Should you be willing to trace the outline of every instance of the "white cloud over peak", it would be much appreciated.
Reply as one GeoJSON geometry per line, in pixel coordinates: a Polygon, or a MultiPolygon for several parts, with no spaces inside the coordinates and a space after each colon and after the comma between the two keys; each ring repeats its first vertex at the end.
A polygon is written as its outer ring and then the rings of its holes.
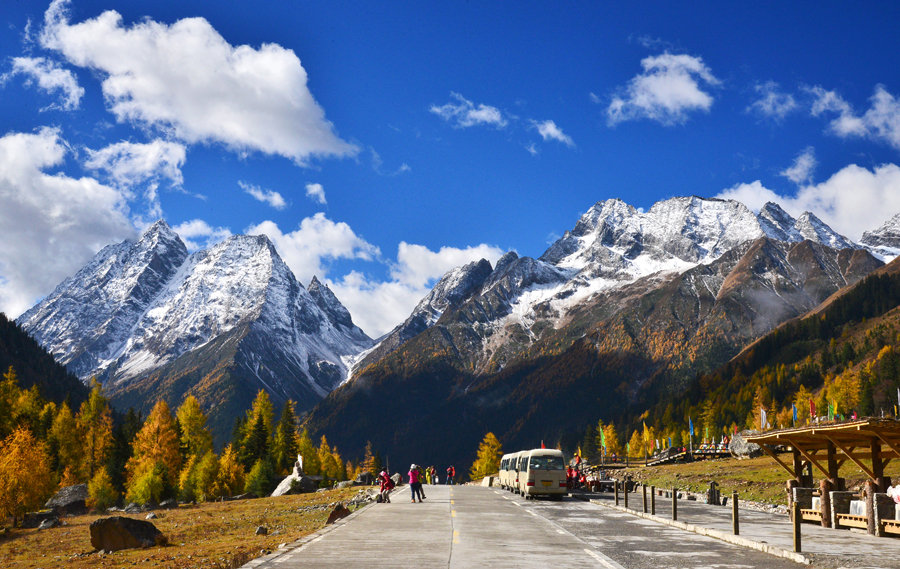
{"type": "Polygon", "coordinates": [[[452,91],[450,97],[457,102],[449,102],[440,106],[434,105],[430,106],[430,112],[437,115],[446,121],[451,123],[455,126],[461,128],[484,125],[502,128],[509,123],[498,108],[483,104],[476,105],[458,93],[452,91]]]}
{"type": "Polygon", "coordinates": [[[794,163],[779,174],[787,178],[796,184],[809,184],[812,180],[812,175],[817,165],[817,161],[815,157],[815,152],[813,147],[808,147],[796,157],[794,163]]]}
{"type": "Polygon", "coordinates": [[[186,159],[186,148],[181,144],[157,139],[147,143],[134,143],[126,141],[115,143],[98,150],[87,149],[88,157],[84,164],[87,168],[105,172],[118,186],[131,187],[145,182],[167,178],[175,187],[183,184],[182,168],[186,159]]]}
{"type": "Polygon", "coordinates": [[[102,246],[137,235],[129,218],[126,192],[103,184],[90,177],[73,178],[63,174],[47,171],[62,165],[68,147],[57,129],[44,128],[35,133],[10,133],[0,138],[0,225],[3,229],[3,237],[0,241],[0,310],[15,318],[42,296],[50,293],[57,284],[83,266],[102,246]]]}
{"type": "Polygon", "coordinates": [[[544,141],[553,140],[560,142],[570,147],[574,147],[574,141],[559,128],[553,120],[547,120],[543,121],[532,121],[532,125],[536,128],[544,141]]]}
{"type": "Polygon", "coordinates": [[[713,74],[700,57],[665,52],[661,55],[646,57],[641,62],[644,71],[630,80],[627,86],[614,96],[607,110],[608,123],[612,126],[625,121],[644,118],[656,121],[664,125],[674,125],[686,122],[690,111],[708,111],[712,105],[714,100],[710,94],[703,90],[702,86],[716,86],[721,83],[713,74]]]}
{"type": "Polygon", "coordinates": [[[350,310],[355,322],[372,337],[378,337],[388,332],[408,317],[417,304],[429,292],[435,281],[452,269],[486,257],[493,265],[505,252],[498,248],[484,244],[466,248],[442,247],[437,251],[433,251],[424,246],[402,242],[398,245],[397,262],[391,264],[390,280],[378,281],[370,279],[356,270],[335,281],[329,281],[329,285],[344,305],[350,310]]]}
{"type": "Polygon", "coordinates": [[[875,229],[900,210],[900,168],[895,164],[885,164],[871,170],[855,165],[846,166],[821,183],[801,187],[794,196],[782,195],[766,187],[759,181],[739,184],[720,193],[717,197],[739,200],[754,210],[760,209],[767,201],[775,201],[796,217],[806,211],[811,211],[837,231],[854,240],[858,240],[864,231],[875,229]]]}
{"type": "Polygon", "coordinates": [[[798,109],[799,105],[793,95],[781,92],[777,83],[773,81],[770,81],[755,85],[755,90],[760,97],[747,107],[747,111],[778,121],[782,120],[789,114],[798,109]]]}
{"type": "Polygon", "coordinates": [[[309,282],[314,275],[324,279],[328,272],[328,262],[333,260],[348,259],[372,260],[380,256],[380,250],[355,233],[349,225],[343,222],[335,222],[327,218],[324,213],[320,212],[313,216],[303,219],[296,230],[284,234],[275,222],[267,220],[248,228],[245,234],[254,235],[266,235],[274,244],[282,257],[301,282],[309,282]]]}
{"type": "Polygon", "coordinates": [[[446,247],[433,251],[424,246],[402,242],[398,246],[396,261],[383,260],[380,249],[360,236],[346,223],[332,221],[321,212],[303,219],[296,231],[283,232],[275,222],[268,220],[246,229],[246,234],[263,234],[269,237],[282,257],[301,283],[308,283],[314,275],[327,284],[350,311],[356,324],[374,338],[382,335],[407,318],[418,302],[427,294],[434,282],[451,269],[482,258],[495,262],[505,252],[496,247],[485,245],[464,248],[446,247]],[[331,262],[340,259],[369,261],[388,265],[389,279],[374,279],[357,270],[338,276],[331,275],[331,262]]]}
{"type": "Polygon", "coordinates": [[[248,194],[258,201],[265,203],[278,210],[281,210],[287,207],[287,202],[279,192],[262,188],[256,185],[250,184],[242,181],[238,181],[238,185],[248,194]]]}
{"type": "Polygon", "coordinates": [[[900,102],[881,85],[877,85],[870,100],[870,108],[861,115],[857,115],[850,104],[834,91],[828,91],[821,87],[813,87],[808,90],[814,97],[812,115],[819,116],[827,113],[839,115],[828,124],[832,132],[841,137],[860,136],[882,141],[887,143],[900,151],[900,102]]]}
{"type": "Polygon", "coordinates": [[[78,109],[80,105],[80,101],[85,91],[78,83],[77,79],[71,71],[60,67],[57,63],[42,57],[14,57],[12,61],[13,67],[9,75],[23,75],[27,77],[26,84],[35,81],[40,89],[49,94],[60,93],[61,97],[61,103],[49,105],[48,109],[58,109],[67,111],[78,109]]]}
{"type": "Polygon", "coordinates": [[[324,205],[327,203],[323,185],[322,184],[316,183],[308,183],[305,187],[306,192],[306,196],[319,204],[324,205]]]}
{"type": "Polygon", "coordinates": [[[199,219],[193,219],[182,223],[172,228],[181,237],[189,251],[193,252],[208,247],[225,239],[232,235],[231,231],[227,228],[223,227],[212,227],[206,221],[199,219]]]}
{"type": "Polygon", "coordinates": [[[45,14],[45,24],[40,37],[42,46],[59,52],[72,64],[99,72],[103,76],[102,89],[108,106],[119,121],[128,121],[166,132],[187,143],[218,142],[235,151],[254,151],[283,156],[303,166],[312,156],[352,156],[359,149],[339,138],[307,86],[307,74],[295,52],[275,44],[263,44],[257,50],[247,45],[232,46],[203,18],[186,18],[169,25],[146,19],[129,27],[124,25],[120,14],[111,10],[83,22],[70,25],[67,12],[68,0],[54,0],[45,14]]]}

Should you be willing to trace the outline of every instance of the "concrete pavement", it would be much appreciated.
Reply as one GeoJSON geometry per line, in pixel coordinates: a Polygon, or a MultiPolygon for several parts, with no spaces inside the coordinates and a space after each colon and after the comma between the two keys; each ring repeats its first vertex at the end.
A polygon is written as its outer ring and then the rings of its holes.
{"type": "MultiPolygon", "coordinates": [[[[600,499],[600,505],[568,498],[560,502],[527,500],[499,489],[470,486],[425,486],[426,502],[410,504],[408,486],[395,491],[392,504],[372,504],[328,528],[271,555],[248,563],[244,568],[345,567],[516,567],[545,569],[549,566],[654,569],[690,567],[791,569],[797,563],[676,528],[609,507],[613,498],[600,499]]],[[[721,525],[720,511],[703,514],[696,503],[678,503],[681,519],[721,525]]],[[[742,525],[742,533],[754,537],[754,523],[748,518],[742,525]]],[[[658,501],[658,514],[665,515],[664,505],[658,501]]],[[[897,563],[869,567],[898,567],[897,563]]]]}
{"type": "MultiPolygon", "coordinates": [[[[731,506],[710,506],[700,502],[682,499],[678,501],[678,522],[671,522],[671,498],[656,497],[656,517],[642,513],[642,494],[638,492],[629,493],[629,507],[628,514],[680,529],[711,536],[742,546],[789,558],[793,557],[792,523],[787,516],[740,508],[739,515],[740,525],[738,537],[732,533],[731,506]]],[[[817,567],[857,567],[895,569],[900,568],[900,539],[891,537],[876,538],[860,530],[835,530],[804,522],[801,526],[802,553],[796,558],[803,559],[817,567]]],[[[620,494],[620,506],[616,507],[612,493],[584,494],[583,499],[606,508],[624,512],[624,498],[620,494]]]]}

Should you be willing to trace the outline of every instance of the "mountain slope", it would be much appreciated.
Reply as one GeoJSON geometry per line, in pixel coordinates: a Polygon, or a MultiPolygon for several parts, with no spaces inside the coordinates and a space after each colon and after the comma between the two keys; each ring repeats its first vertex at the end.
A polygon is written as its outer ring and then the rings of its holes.
{"type": "Polygon", "coordinates": [[[343,359],[371,346],[371,340],[353,324],[349,314],[327,287],[314,280],[310,292],[299,283],[265,236],[234,236],[210,248],[188,255],[181,241],[162,220],[146,231],[137,242],[107,247],[77,275],[61,284],[53,294],[19,318],[23,326],[53,350],[59,360],[77,370],[83,380],[95,375],[102,380],[114,405],[147,410],[160,397],[177,406],[186,394],[195,394],[206,409],[216,408],[216,417],[211,420],[218,443],[227,436],[234,418],[246,409],[258,389],[267,390],[276,406],[292,398],[303,411],[325,396],[347,374],[343,359]]]}
{"type": "Polygon", "coordinates": [[[20,387],[27,389],[34,385],[38,386],[40,392],[46,399],[60,403],[67,400],[76,408],[88,396],[88,389],[78,378],[69,372],[13,321],[9,320],[4,313],[0,312],[0,374],[6,374],[10,367],[14,369],[20,387]]]}
{"type": "MultiPolygon", "coordinates": [[[[616,199],[598,203],[538,259],[511,255],[501,260],[482,285],[455,306],[444,309],[432,325],[364,367],[357,367],[353,379],[317,405],[306,422],[314,434],[324,433],[342,448],[358,448],[371,438],[376,447],[406,455],[408,446],[426,454],[431,447],[447,448],[443,429],[465,430],[466,439],[454,452],[471,453],[486,430],[493,430],[505,444],[526,446],[553,440],[602,416],[620,421],[659,398],[682,392],[698,373],[716,368],[738,353],[741,348],[785,320],[807,312],[840,288],[853,283],[882,264],[809,214],[795,220],[772,203],[755,215],[738,202],[690,197],[661,201],[644,214],[616,199]],[[421,425],[407,441],[394,424],[382,426],[359,415],[361,408],[397,408],[406,424],[421,425]]],[[[425,456],[408,456],[414,460],[443,460],[425,456]]]]}

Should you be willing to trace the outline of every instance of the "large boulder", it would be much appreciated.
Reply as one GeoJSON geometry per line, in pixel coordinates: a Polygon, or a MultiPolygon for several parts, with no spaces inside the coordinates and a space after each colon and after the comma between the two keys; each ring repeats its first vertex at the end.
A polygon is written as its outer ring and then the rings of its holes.
{"type": "Polygon", "coordinates": [[[86,504],[88,497],[88,493],[87,484],[76,484],[78,485],[68,486],[61,489],[45,504],[45,508],[53,510],[59,515],[62,516],[70,514],[75,515],[86,513],[87,509],[86,504]]]}
{"type": "Polygon", "coordinates": [[[22,528],[37,528],[44,522],[48,520],[58,520],[58,515],[56,511],[52,510],[44,510],[46,511],[34,512],[30,512],[25,514],[22,524],[22,528]]]}
{"type": "Polygon", "coordinates": [[[284,479],[273,492],[270,496],[279,496],[287,494],[311,493],[317,491],[319,486],[317,481],[314,477],[303,475],[296,475],[292,474],[284,479]]]}
{"type": "Polygon", "coordinates": [[[98,550],[114,551],[135,548],[145,548],[167,544],[168,540],[151,522],[120,516],[99,519],[90,524],[91,545],[98,550]]]}
{"type": "Polygon", "coordinates": [[[352,512],[342,503],[338,503],[329,515],[326,521],[326,525],[332,524],[339,519],[349,516],[352,512]]]}
{"type": "Polygon", "coordinates": [[[374,485],[376,482],[376,477],[372,473],[368,472],[362,472],[355,478],[355,483],[358,485],[374,485]]]}
{"type": "Polygon", "coordinates": [[[402,476],[400,473],[396,473],[390,477],[396,486],[398,486],[402,485],[402,476]]]}
{"type": "Polygon", "coordinates": [[[743,431],[734,435],[729,443],[728,448],[731,454],[738,458],[750,458],[762,455],[763,453],[758,444],[747,442],[746,437],[760,433],[756,431],[743,431]]]}

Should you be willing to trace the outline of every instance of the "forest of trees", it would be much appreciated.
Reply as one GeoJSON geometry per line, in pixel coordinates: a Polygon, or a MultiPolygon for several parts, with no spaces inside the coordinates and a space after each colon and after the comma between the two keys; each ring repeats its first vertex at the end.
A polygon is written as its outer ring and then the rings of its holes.
{"type": "Polygon", "coordinates": [[[588,425],[578,443],[584,455],[596,458],[605,445],[605,453],[640,457],[653,454],[658,446],[687,446],[691,436],[689,425],[694,424],[693,443],[718,441],[736,431],[785,428],[807,424],[813,415],[823,421],[872,416],[900,416],[900,308],[900,275],[881,274],[868,277],[814,315],[788,322],[760,339],[730,362],[712,373],[699,375],[683,393],[673,394],[661,390],[650,398],[652,404],[642,413],[625,418],[618,428],[621,433],[631,433],[623,445],[611,425],[588,425]],[[598,431],[607,428],[604,446],[598,431]]]}
{"type": "Polygon", "coordinates": [[[357,476],[362,471],[377,472],[381,467],[379,455],[367,444],[364,460],[358,464],[343,460],[337,448],[332,447],[323,435],[316,446],[305,429],[300,431],[291,400],[284,404],[277,424],[268,394],[260,389],[250,409],[236,422],[231,443],[216,455],[204,414],[195,397],[189,395],[173,414],[166,402],[159,400],[144,420],[132,410],[115,417],[99,383],[93,379],[87,399],[74,410],[67,401],[58,404],[43,398],[37,385],[21,388],[14,368],[9,367],[0,381],[0,521],[11,517],[14,525],[29,511],[38,510],[58,488],[81,483],[88,483],[89,505],[100,510],[121,502],[154,503],[170,498],[191,502],[207,501],[249,492],[261,497],[270,494],[280,480],[291,472],[299,453],[304,457],[304,473],[323,476],[323,485],[357,476]]]}

